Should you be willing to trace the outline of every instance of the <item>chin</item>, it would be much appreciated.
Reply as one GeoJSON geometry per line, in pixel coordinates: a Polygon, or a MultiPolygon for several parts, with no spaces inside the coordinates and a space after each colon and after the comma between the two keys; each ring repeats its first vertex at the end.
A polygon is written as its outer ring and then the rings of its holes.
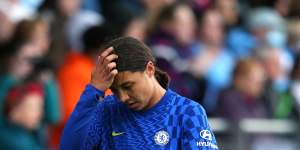
{"type": "Polygon", "coordinates": [[[139,107],[137,108],[133,108],[134,111],[141,111],[145,109],[139,107]]]}
{"type": "Polygon", "coordinates": [[[27,124],[29,125],[25,125],[25,129],[26,128],[30,130],[34,130],[38,128],[38,124],[27,124]]]}
{"type": "Polygon", "coordinates": [[[144,111],[148,109],[144,106],[140,106],[132,109],[135,111],[144,111]]]}

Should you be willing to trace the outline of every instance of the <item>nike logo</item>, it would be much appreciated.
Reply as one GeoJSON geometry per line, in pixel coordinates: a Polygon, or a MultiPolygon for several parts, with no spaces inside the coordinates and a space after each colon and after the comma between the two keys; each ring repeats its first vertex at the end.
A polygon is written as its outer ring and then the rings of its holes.
{"type": "Polygon", "coordinates": [[[124,134],[126,132],[112,132],[112,136],[118,136],[124,134]]]}

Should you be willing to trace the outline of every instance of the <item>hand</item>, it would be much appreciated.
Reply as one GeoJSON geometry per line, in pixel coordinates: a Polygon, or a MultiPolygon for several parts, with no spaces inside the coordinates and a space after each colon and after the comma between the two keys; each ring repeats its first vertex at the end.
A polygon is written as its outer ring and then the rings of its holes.
{"type": "Polygon", "coordinates": [[[116,63],[112,61],[118,58],[118,56],[117,55],[112,53],[113,49],[113,47],[111,47],[107,49],[99,56],[98,55],[97,63],[94,70],[93,70],[90,83],[96,88],[100,90],[104,91],[110,87],[113,82],[114,78],[117,74],[118,72],[116,68],[116,63]]]}

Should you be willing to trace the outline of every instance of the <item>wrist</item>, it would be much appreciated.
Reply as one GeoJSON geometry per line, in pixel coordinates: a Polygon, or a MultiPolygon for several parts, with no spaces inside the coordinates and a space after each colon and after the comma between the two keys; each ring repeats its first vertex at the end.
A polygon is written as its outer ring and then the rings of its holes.
{"type": "Polygon", "coordinates": [[[98,90],[103,91],[103,92],[107,90],[109,88],[107,86],[100,84],[96,84],[91,82],[90,85],[91,85],[98,90]]]}
{"type": "Polygon", "coordinates": [[[92,84],[90,82],[87,86],[91,89],[95,90],[95,92],[96,90],[98,94],[101,94],[98,96],[102,96],[103,97],[105,93],[105,90],[99,89],[92,84]]]}

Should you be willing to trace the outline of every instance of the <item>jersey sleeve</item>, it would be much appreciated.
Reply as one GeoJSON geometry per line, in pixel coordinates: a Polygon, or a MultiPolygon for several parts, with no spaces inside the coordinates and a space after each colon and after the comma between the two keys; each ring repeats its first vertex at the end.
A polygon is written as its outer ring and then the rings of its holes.
{"type": "Polygon", "coordinates": [[[89,147],[94,147],[95,145],[99,145],[101,135],[104,132],[101,132],[101,128],[103,128],[106,121],[107,116],[105,112],[105,102],[106,98],[101,101],[100,102],[99,98],[104,96],[104,92],[97,89],[91,85],[87,85],[80,97],[80,99],[71,115],[66,124],[61,138],[60,150],[68,150],[73,149],[71,150],[84,149],[89,149],[89,147]]]}
{"type": "Polygon", "coordinates": [[[185,109],[185,114],[183,119],[184,125],[183,137],[182,144],[182,149],[187,150],[218,150],[218,148],[216,140],[214,135],[208,123],[208,120],[204,109],[199,105],[195,105],[197,106],[190,106],[185,109]]]}

